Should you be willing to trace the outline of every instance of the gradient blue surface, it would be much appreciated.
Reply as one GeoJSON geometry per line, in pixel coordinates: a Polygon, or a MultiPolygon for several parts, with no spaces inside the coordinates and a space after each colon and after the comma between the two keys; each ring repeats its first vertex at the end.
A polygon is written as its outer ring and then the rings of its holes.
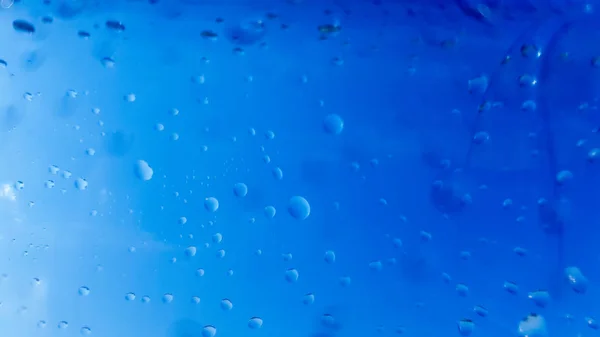
{"type": "Polygon", "coordinates": [[[0,332],[3,336],[288,337],[420,336],[528,337],[591,336],[598,334],[599,224],[600,150],[598,99],[600,91],[600,25],[593,1],[330,1],[302,0],[18,1],[2,0],[0,14],[0,84],[0,153],[4,159],[0,172],[0,332]]]}

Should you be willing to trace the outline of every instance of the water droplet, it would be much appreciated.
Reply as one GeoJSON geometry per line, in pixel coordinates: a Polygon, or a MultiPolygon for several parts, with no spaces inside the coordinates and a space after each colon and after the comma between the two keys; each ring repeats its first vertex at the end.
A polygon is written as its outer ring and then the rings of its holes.
{"type": "Polygon", "coordinates": [[[315,295],[312,293],[308,293],[304,295],[302,300],[303,304],[308,305],[313,304],[315,300],[315,295]]]}
{"type": "Polygon", "coordinates": [[[271,206],[268,206],[264,208],[264,214],[267,219],[272,219],[276,215],[276,211],[275,207],[271,206]]]}
{"type": "Polygon", "coordinates": [[[209,197],[205,199],[204,203],[204,207],[207,211],[212,212],[213,212],[217,211],[219,207],[219,203],[217,199],[213,197],[209,197]]]}
{"type": "Polygon", "coordinates": [[[197,252],[197,248],[194,246],[188,246],[185,251],[185,255],[189,257],[193,257],[195,256],[197,252]]]}
{"type": "Polygon", "coordinates": [[[233,306],[232,302],[228,299],[223,299],[220,304],[220,306],[223,310],[228,311],[232,309],[233,307],[233,306]]]}
{"type": "Polygon", "coordinates": [[[328,251],[326,251],[325,254],[324,259],[326,263],[331,264],[335,262],[336,258],[335,252],[330,250],[328,251]]]}
{"type": "Polygon", "coordinates": [[[81,286],[83,287],[80,287],[78,291],[79,295],[84,296],[85,296],[89,295],[90,291],[91,290],[87,287],[85,286],[81,286]]]}
{"type": "Polygon", "coordinates": [[[130,292],[125,295],[125,299],[129,301],[131,301],[135,300],[135,294],[130,292]]]}
{"type": "Polygon", "coordinates": [[[334,135],[338,135],[342,132],[344,127],[344,123],[342,119],[339,115],[335,114],[331,114],[327,116],[326,116],[323,122],[323,126],[326,133],[334,135]]]}
{"type": "Polygon", "coordinates": [[[165,303],[167,304],[172,302],[174,297],[173,296],[172,294],[168,293],[167,293],[163,295],[162,299],[163,303],[165,303]]]}
{"type": "Polygon", "coordinates": [[[285,271],[285,278],[287,282],[292,283],[297,282],[297,281],[299,277],[299,273],[296,269],[292,268],[285,271]]]}
{"type": "Polygon", "coordinates": [[[86,326],[80,329],[80,333],[83,335],[90,335],[92,332],[91,328],[90,328],[86,326]]]}
{"type": "Polygon", "coordinates": [[[140,179],[144,181],[148,181],[148,180],[152,179],[153,174],[153,170],[146,161],[142,160],[138,160],[135,165],[135,175],[140,179]]]}
{"type": "Polygon", "coordinates": [[[296,219],[303,220],[307,218],[310,214],[310,206],[307,200],[300,196],[294,196],[289,200],[288,207],[288,211],[290,215],[296,219]]]}
{"type": "Polygon", "coordinates": [[[251,329],[256,329],[261,328],[263,324],[263,320],[259,317],[252,317],[248,322],[248,327],[251,329]]]}
{"type": "Polygon", "coordinates": [[[82,178],[77,178],[74,183],[75,187],[79,190],[83,190],[87,189],[88,185],[88,181],[82,178]]]}
{"type": "Polygon", "coordinates": [[[244,197],[246,196],[248,192],[248,188],[246,184],[242,183],[236,183],[234,186],[233,191],[235,196],[240,197],[244,197]]]}
{"type": "Polygon", "coordinates": [[[214,326],[210,325],[206,325],[202,330],[202,337],[213,337],[216,335],[217,331],[217,330],[214,326]]]}

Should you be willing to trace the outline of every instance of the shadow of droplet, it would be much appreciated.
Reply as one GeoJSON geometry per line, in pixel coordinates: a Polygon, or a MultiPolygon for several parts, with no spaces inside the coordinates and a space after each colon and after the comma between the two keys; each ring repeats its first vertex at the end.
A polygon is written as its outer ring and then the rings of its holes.
{"type": "Polygon", "coordinates": [[[226,31],[226,36],[229,41],[237,45],[243,45],[247,46],[256,44],[262,40],[263,40],[267,32],[263,22],[258,20],[251,20],[240,23],[234,26],[229,27],[226,31]]]}
{"type": "Polygon", "coordinates": [[[167,331],[166,337],[202,337],[202,330],[203,326],[199,323],[193,320],[189,319],[183,319],[175,322],[170,325],[167,331]]]}
{"type": "Polygon", "coordinates": [[[63,95],[58,103],[56,110],[54,111],[54,115],[59,117],[66,118],[73,116],[76,113],[79,106],[78,95],[75,91],[69,91],[63,95]]]}
{"type": "Polygon", "coordinates": [[[32,51],[26,52],[21,55],[20,63],[22,69],[26,71],[37,71],[45,62],[45,57],[43,53],[39,50],[34,50],[32,51]]]}
{"type": "Polygon", "coordinates": [[[73,19],[80,15],[84,11],[87,6],[89,1],[85,0],[63,0],[58,3],[56,10],[56,16],[62,19],[73,19]]]}
{"type": "Polygon", "coordinates": [[[19,109],[14,105],[9,105],[1,110],[0,121],[0,131],[4,132],[13,130],[21,123],[24,118],[24,112],[20,109],[19,109]]]}
{"type": "Polygon", "coordinates": [[[134,142],[134,134],[124,132],[119,130],[107,135],[105,144],[107,152],[112,156],[121,157],[127,154],[130,150],[134,142]]]}

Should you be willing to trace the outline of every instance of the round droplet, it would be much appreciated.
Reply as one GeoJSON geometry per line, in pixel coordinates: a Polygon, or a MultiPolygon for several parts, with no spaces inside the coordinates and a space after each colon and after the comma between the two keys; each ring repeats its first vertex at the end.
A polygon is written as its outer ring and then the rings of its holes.
{"type": "Polygon", "coordinates": [[[309,293],[304,295],[302,300],[303,304],[308,305],[313,304],[315,300],[315,295],[313,293],[309,293]]]}
{"type": "Polygon", "coordinates": [[[473,321],[469,319],[463,319],[459,321],[458,322],[458,330],[461,336],[468,336],[472,334],[475,325],[473,321]]]}
{"type": "Polygon", "coordinates": [[[300,196],[294,196],[289,200],[288,207],[288,211],[291,216],[296,219],[303,220],[307,218],[310,214],[311,209],[309,204],[307,200],[300,196]]]}
{"type": "Polygon", "coordinates": [[[537,314],[532,313],[522,319],[519,323],[518,328],[518,332],[519,336],[543,337],[547,336],[547,331],[545,319],[541,316],[537,314]]]}
{"type": "Polygon", "coordinates": [[[217,199],[213,197],[209,197],[204,200],[204,206],[206,210],[210,212],[214,212],[218,210],[219,206],[219,203],[217,199]]]}
{"type": "Polygon", "coordinates": [[[196,275],[202,277],[200,276],[204,276],[205,272],[205,270],[201,268],[199,269],[197,269],[196,274],[196,275]]]}
{"type": "Polygon", "coordinates": [[[272,219],[276,215],[276,211],[275,207],[271,206],[268,206],[264,208],[264,214],[267,219],[272,219]]]}
{"type": "Polygon", "coordinates": [[[233,306],[232,302],[228,299],[223,299],[220,304],[220,306],[223,310],[228,311],[232,309],[233,307],[233,306]]]}
{"type": "Polygon", "coordinates": [[[326,116],[323,123],[324,130],[329,134],[335,135],[339,135],[343,130],[344,126],[344,123],[342,119],[339,115],[335,114],[331,114],[327,116],[326,116]]]}
{"type": "Polygon", "coordinates": [[[142,160],[138,160],[135,165],[135,175],[140,179],[144,181],[148,181],[148,180],[152,179],[153,174],[153,170],[146,161],[142,160]]]}
{"type": "Polygon", "coordinates": [[[81,286],[83,287],[80,287],[78,291],[79,295],[84,296],[85,296],[89,295],[90,291],[91,290],[87,287],[85,286],[81,286]]]}
{"type": "Polygon", "coordinates": [[[189,257],[193,257],[195,256],[197,252],[197,248],[194,246],[188,246],[185,251],[185,255],[189,257]]]}
{"type": "Polygon", "coordinates": [[[246,184],[242,183],[236,183],[234,186],[233,191],[235,196],[240,197],[244,197],[246,196],[248,192],[248,188],[246,184]]]}
{"type": "Polygon", "coordinates": [[[535,305],[542,308],[546,307],[549,304],[550,300],[550,296],[548,291],[542,290],[538,290],[529,293],[527,297],[533,301],[535,305]]]}
{"type": "Polygon", "coordinates": [[[283,173],[281,168],[278,167],[274,167],[272,171],[273,177],[277,180],[282,180],[283,178],[283,173]]]}
{"type": "Polygon", "coordinates": [[[135,294],[131,292],[125,295],[125,299],[129,301],[131,301],[135,300],[135,294]]]}
{"type": "Polygon", "coordinates": [[[222,242],[223,238],[222,234],[221,233],[217,233],[212,236],[212,242],[214,243],[218,243],[222,242]]]}
{"type": "Polygon", "coordinates": [[[326,263],[331,264],[335,262],[336,258],[335,252],[330,250],[325,252],[324,259],[326,263]]]}
{"type": "Polygon", "coordinates": [[[88,181],[82,178],[77,178],[74,183],[75,187],[79,190],[85,190],[88,186],[88,181]]]}
{"type": "Polygon", "coordinates": [[[572,180],[573,176],[572,172],[571,172],[567,170],[563,170],[559,172],[558,172],[556,176],[556,182],[559,184],[563,184],[570,180],[572,180]]]}
{"type": "Polygon", "coordinates": [[[217,331],[217,330],[214,326],[210,325],[206,325],[202,330],[202,337],[213,337],[216,335],[217,331]]]}
{"type": "Polygon", "coordinates": [[[83,335],[90,335],[92,332],[91,328],[90,328],[86,326],[80,329],[80,333],[83,335]]]}
{"type": "Polygon", "coordinates": [[[572,289],[577,293],[582,294],[586,292],[589,285],[589,281],[579,268],[574,266],[569,267],[565,268],[565,274],[568,281],[572,289]]]}
{"type": "Polygon", "coordinates": [[[68,322],[66,321],[60,321],[58,324],[58,328],[61,329],[66,329],[68,326],[68,322]]]}
{"type": "Polygon", "coordinates": [[[163,295],[162,299],[163,303],[165,303],[167,304],[172,302],[174,297],[172,294],[168,293],[167,293],[163,295]]]}
{"type": "Polygon", "coordinates": [[[292,268],[285,271],[285,278],[287,282],[292,283],[297,282],[299,276],[299,272],[296,269],[292,268]]]}
{"type": "Polygon", "coordinates": [[[259,317],[252,317],[248,322],[248,327],[251,329],[256,329],[261,328],[263,324],[263,320],[259,317]]]}

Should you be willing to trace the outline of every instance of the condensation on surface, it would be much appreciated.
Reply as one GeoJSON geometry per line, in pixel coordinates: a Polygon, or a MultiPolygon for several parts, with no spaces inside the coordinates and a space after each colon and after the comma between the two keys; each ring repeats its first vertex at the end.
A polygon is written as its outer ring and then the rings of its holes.
{"type": "Polygon", "coordinates": [[[231,336],[340,337],[351,336],[592,336],[598,331],[598,196],[600,150],[598,104],[600,61],[600,26],[593,4],[582,1],[308,1],[87,0],[21,1],[0,0],[0,153],[4,159],[0,174],[0,331],[9,337],[72,336],[226,337],[231,336]]]}

